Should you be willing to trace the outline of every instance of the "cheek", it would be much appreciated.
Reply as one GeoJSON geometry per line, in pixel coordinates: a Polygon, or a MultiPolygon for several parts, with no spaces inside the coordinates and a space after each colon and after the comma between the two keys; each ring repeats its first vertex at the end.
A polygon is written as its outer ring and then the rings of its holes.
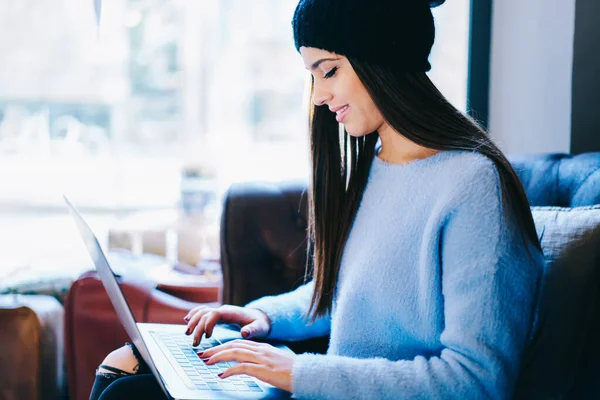
{"type": "Polygon", "coordinates": [[[350,135],[358,137],[368,134],[378,129],[383,122],[383,118],[366,90],[358,78],[354,78],[344,82],[343,89],[343,99],[346,100],[339,103],[347,103],[351,105],[351,111],[344,123],[345,129],[350,135]]]}
{"type": "Polygon", "coordinates": [[[365,90],[365,94],[364,101],[367,117],[369,124],[369,128],[372,131],[379,129],[384,122],[383,116],[378,108],[370,96],[365,90]]]}
{"type": "Polygon", "coordinates": [[[345,125],[348,132],[354,136],[361,136],[372,132],[378,129],[383,124],[383,119],[377,109],[371,101],[356,104],[356,106],[352,108],[352,112],[349,115],[345,125]]]}
{"type": "Polygon", "coordinates": [[[351,86],[353,94],[350,103],[354,105],[353,109],[355,109],[357,115],[357,119],[361,120],[362,124],[366,124],[370,127],[378,124],[381,119],[381,115],[365,88],[359,83],[358,83],[351,86]]]}

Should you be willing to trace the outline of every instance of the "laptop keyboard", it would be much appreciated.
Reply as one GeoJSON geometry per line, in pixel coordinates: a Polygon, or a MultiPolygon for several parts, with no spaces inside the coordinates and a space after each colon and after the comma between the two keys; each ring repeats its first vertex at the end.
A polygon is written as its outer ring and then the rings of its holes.
{"type": "Polygon", "coordinates": [[[207,365],[198,357],[197,352],[211,348],[221,344],[217,339],[211,338],[207,339],[203,338],[199,346],[195,347],[191,346],[191,338],[183,334],[159,332],[151,331],[151,335],[176,369],[183,373],[189,382],[187,382],[189,386],[199,390],[224,391],[257,392],[263,391],[253,378],[247,375],[237,375],[222,379],[216,375],[226,370],[237,363],[222,362],[211,365],[207,365]]]}

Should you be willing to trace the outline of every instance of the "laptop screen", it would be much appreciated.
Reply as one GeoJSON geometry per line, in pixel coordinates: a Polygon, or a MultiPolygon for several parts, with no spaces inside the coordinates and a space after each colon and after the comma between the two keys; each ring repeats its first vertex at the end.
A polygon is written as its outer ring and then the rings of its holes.
{"type": "Polygon", "coordinates": [[[132,312],[102,249],[95,235],[88,225],[66,197],[64,195],[64,199],[68,207],[70,213],[79,231],[105,289],[122,325],[156,378],[167,398],[171,398],[165,387],[139,331],[134,317],[132,312]]]}

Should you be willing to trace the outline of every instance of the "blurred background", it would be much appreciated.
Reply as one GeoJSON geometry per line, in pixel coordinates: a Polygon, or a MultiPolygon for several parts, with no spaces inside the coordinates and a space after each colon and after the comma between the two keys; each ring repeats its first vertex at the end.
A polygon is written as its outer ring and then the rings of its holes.
{"type": "MultiPolygon", "coordinates": [[[[228,198],[225,259],[220,261],[219,236],[222,198],[234,182],[307,180],[309,176],[307,71],[293,44],[291,21],[297,0],[0,0],[0,311],[4,312],[1,325],[0,399],[60,398],[87,399],[98,363],[127,338],[97,278],[81,273],[95,269],[61,198],[65,193],[91,226],[125,287],[148,300],[130,302],[148,322],[160,314],[179,322],[191,303],[238,304],[298,282],[294,271],[301,272],[300,259],[281,256],[299,254],[285,231],[277,231],[277,244],[258,243],[273,233],[270,222],[263,225],[253,201],[264,195],[271,223],[278,203],[290,202],[270,185],[250,185],[228,198]]],[[[551,335],[567,353],[587,355],[558,366],[567,375],[553,383],[560,393],[596,393],[598,372],[594,354],[599,323],[592,264],[597,246],[591,233],[598,180],[597,154],[600,150],[598,107],[600,103],[599,0],[450,0],[435,10],[436,42],[432,51],[430,77],[450,102],[478,120],[508,157],[527,161],[521,170],[535,204],[556,206],[570,218],[553,217],[558,239],[543,225],[556,275],[548,299],[561,331],[551,335]],[[576,343],[566,343],[563,338],[576,338],[576,343]]],[[[303,229],[303,220],[291,212],[287,230],[303,229]]]]}
{"type": "MultiPolygon", "coordinates": [[[[298,0],[108,0],[97,10],[92,0],[23,0],[3,2],[0,14],[0,189],[0,281],[6,287],[23,280],[57,278],[71,279],[92,266],[63,205],[62,194],[66,193],[89,221],[103,245],[145,252],[139,234],[151,230],[164,233],[185,229],[203,234],[182,240],[167,234],[156,243],[172,259],[194,264],[218,257],[219,197],[232,181],[306,179],[308,172],[306,69],[294,47],[290,20],[298,0]]],[[[456,107],[466,111],[470,0],[454,0],[435,10],[438,38],[431,57],[431,78],[456,107]]]]}

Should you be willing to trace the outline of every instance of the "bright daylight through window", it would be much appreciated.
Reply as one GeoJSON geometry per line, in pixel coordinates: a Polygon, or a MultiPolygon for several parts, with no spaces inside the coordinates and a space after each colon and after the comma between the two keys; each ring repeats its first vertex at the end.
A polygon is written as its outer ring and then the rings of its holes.
{"type": "MultiPolygon", "coordinates": [[[[137,213],[149,213],[165,220],[182,210],[182,197],[190,180],[205,179],[216,192],[237,181],[308,178],[308,154],[305,82],[308,76],[292,42],[291,17],[298,0],[104,0],[98,26],[92,0],[21,0],[4,2],[0,14],[0,47],[3,57],[0,69],[0,203],[0,281],[9,277],[63,273],[72,276],[91,266],[63,206],[61,196],[64,191],[84,213],[106,245],[108,231],[124,218],[137,213]]],[[[469,0],[454,0],[434,11],[439,35],[431,57],[431,77],[446,96],[461,110],[466,110],[469,0]]]]}

